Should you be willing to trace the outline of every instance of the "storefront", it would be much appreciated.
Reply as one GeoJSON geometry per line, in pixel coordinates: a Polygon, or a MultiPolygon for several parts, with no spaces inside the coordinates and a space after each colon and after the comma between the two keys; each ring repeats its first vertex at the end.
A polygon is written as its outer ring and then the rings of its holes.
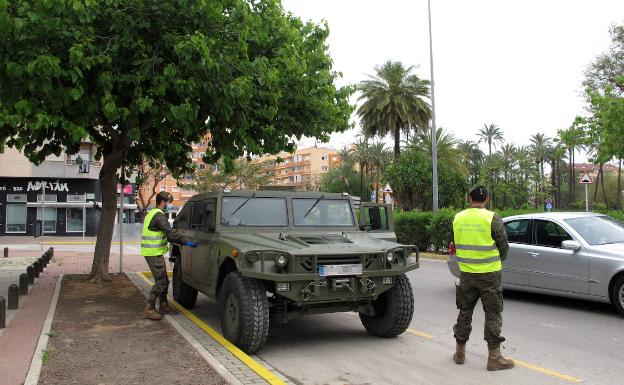
{"type": "MultiPolygon", "coordinates": [[[[0,235],[21,235],[32,236],[35,220],[42,220],[44,234],[56,236],[95,236],[98,230],[101,211],[101,195],[98,179],[53,179],[31,178],[0,178],[0,235]]],[[[133,215],[136,205],[130,203],[132,191],[124,197],[124,215],[126,223],[133,215]]]]}

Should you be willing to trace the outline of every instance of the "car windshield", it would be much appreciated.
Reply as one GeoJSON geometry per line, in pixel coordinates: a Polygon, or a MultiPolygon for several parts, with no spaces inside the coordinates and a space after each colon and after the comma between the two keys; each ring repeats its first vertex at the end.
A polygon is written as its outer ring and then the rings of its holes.
{"type": "Polygon", "coordinates": [[[565,220],[585,241],[591,245],[599,245],[616,243],[620,243],[624,242],[624,224],[608,216],[589,216],[587,217],[583,217],[565,220]]]}
{"type": "Polygon", "coordinates": [[[327,199],[321,198],[297,198],[292,200],[295,226],[354,226],[354,221],[350,201],[346,199],[327,199]]]}
{"type": "Polygon", "coordinates": [[[275,198],[255,197],[222,197],[221,220],[221,224],[227,226],[287,226],[288,222],[286,202],[285,198],[275,198]]]}

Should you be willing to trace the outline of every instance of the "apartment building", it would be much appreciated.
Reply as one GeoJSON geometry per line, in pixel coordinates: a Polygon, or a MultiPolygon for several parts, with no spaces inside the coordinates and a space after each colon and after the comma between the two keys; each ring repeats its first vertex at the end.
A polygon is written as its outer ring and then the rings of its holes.
{"type": "Polygon", "coordinates": [[[265,156],[254,160],[263,164],[266,174],[270,179],[269,185],[279,188],[291,188],[300,191],[318,191],[320,188],[320,181],[322,174],[327,172],[340,163],[340,156],[336,150],[327,148],[320,148],[314,147],[299,149],[292,154],[284,152],[277,155],[265,156]],[[283,159],[283,162],[278,163],[278,158],[283,159]]]}
{"type": "MultiPolygon", "coordinates": [[[[101,162],[93,160],[97,148],[93,143],[83,142],[77,154],[62,153],[58,156],[52,155],[38,165],[34,165],[18,150],[6,147],[0,155],[0,235],[33,235],[35,220],[42,220],[44,234],[64,236],[80,235],[93,236],[97,234],[99,226],[101,207],[101,194],[99,180],[101,162]]],[[[137,207],[134,201],[134,185],[124,186],[124,222],[134,222],[137,207]]],[[[122,187],[118,186],[118,194],[122,187]]]]}

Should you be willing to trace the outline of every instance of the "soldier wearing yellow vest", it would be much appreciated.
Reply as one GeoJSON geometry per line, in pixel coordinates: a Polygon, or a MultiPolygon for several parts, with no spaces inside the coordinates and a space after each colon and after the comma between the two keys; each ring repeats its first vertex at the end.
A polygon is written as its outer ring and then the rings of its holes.
{"type": "MultiPolygon", "coordinates": [[[[151,210],[144,219],[141,246],[141,255],[145,257],[147,263],[154,278],[154,284],[151,290],[147,304],[144,311],[146,317],[153,320],[159,320],[163,318],[161,314],[173,312],[167,301],[167,296],[169,283],[164,256],[168,251],[168,242],[179,243],[183,243],[182,236],[172,229],[164,213],[169,202],[173,201],[172,194],[165,192],[161,192],[156,195],[156,207],[151,210]],[[157,299],[159,299],[159,308],[157,312],[155,307],[157,299]]],[[[192,242],[188,242],[184,244],[193,247],[196,245],[192,242]]]]}
{"type": "Polygon", "coordinates": [[[470,208],[462,211],[454,216],[453,231],[456,256],[460,270],[460,282],[456,289],[456,303],[459,310],[457,322],[454,326],[454,336],[456,340],[456,351],[453,357],[456,364],[463,364],[465,360],[465,347],[471,331],[472,316],[476,303],[480,298],[485,314],[484,338],[487,342],[489,351],[487,365],[487,370],[501,370],[513,368],[514,362],[503,357],[500,352],[500,344],[506,339],[501,336],[503,301],[502,290],[502,262],[507,256],[509,247],[503,221],[498,215],[485,209],[488,193],[485,186],[477,185],[471,189],[469,194],[470,208]]]}

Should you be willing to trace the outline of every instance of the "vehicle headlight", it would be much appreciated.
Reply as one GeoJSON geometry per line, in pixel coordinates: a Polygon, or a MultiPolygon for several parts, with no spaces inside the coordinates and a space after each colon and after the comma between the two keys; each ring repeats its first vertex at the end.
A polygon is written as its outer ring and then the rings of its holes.
{"type": "Polygon", "coordinates": [[[284,254],[277,254],[274,259],[277,266],[280,267],[284,267],[287,265],[288,261],[288,257],[284,254]]]}
{"type": "Polygon", "coordinates": [[[394,262],[396,257],[394,253],[392,252],[388,252],[386,255],[386,259],[388,263],[392,263],[394,262]]]}

